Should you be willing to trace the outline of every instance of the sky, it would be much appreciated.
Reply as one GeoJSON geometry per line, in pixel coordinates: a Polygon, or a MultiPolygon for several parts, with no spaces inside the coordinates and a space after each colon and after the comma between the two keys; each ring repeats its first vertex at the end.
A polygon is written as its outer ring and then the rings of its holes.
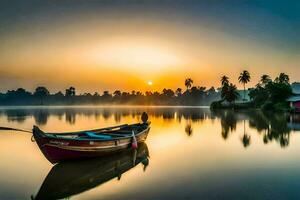
{"type": "Polygon", "coordinates": [[[284,1],[274,0],[142,0],[56,0],[43,1],[26,0],[1,0],[0,5],[0,92],[21,87],[31,90],[38,86],[46,86],[52,92],[63,90],[70,86],[74,86],[78,92],[102,92],[106,90],[113,91],[117,89],[128,91],[134,90],[145,91],[160,91],[164,88],[175,89],[179,87],[184,88],[184,79],[189,77],[194,80],[194,85],[208,87],[212,86],[219,87],[221,75],[227,75],[233,83],[242,88],[237,79],[241,70],[248,70],[253,77],[248,87],[254,86],[262,74],[268,74],[273,78],[281,72],[289,74],[292,81],[299,81],[300,67],[300,2],[295,0],[284,1]]]}

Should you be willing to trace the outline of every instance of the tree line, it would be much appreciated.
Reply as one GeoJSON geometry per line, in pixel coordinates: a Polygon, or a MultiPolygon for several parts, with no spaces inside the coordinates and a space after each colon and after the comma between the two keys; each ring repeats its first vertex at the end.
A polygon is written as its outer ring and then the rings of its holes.
{"type": "Polygon", "coordinates": [[[227,76],[222,76],[220,81],[221,83],[220,94],[221,92],[221,100],[216,101],[211,104],[211,108],[217,109],[220,108],[261,108],[265,110],[281,110],[283,111],[289,109],[289,105],[286,99],[292,95],[292,89],[289,76],[285,73],[281,73],[273,80],[269,75],[265,74],[261,76],[260,81],[256,84],[254,88],[248,89],[248,94],[250,101],[246,101],[246,85],[251,79],[250,73],[246,69],[239,74],[238,81],[243,84],[244,89],[243,102],[236,103],[236,101],[239,97],[240,94],[238,93],[236,85],[232,84],[227,76]]]}
{"type": "Polygon", "coordinates": [[[101,94],[96,92],[93,94],[89,93],[77,94],[75,87],[67,88],[64,93],[60,91],[56,93],[51,94],[47,88],[43,86],[37,87],[34,92],[27,91],[23,88],[19,88],[15,90],[9,90],[5,93],[0,93],[0,105],[71,105],[94,104],[116,104],[139,105],[210,105],[210,103],[220,98],[220,93],[213,87],[206,89],[206,87],[198,86],[194,86],[191,77],[184,80],[185,90],[178,88],[175,91],[171,89],[164,89],[160,92],[155,91],[155,92],[148,91],[144,93],[138,91],[124,92],[126,91],[117,90],[113,92],[105,91],[101,94]]]}
{"type": "Polygon", "coordinates": [[[51,94],[47,88],[43,86],[37,87],[33,93],[22,88],[15,90],[9,90],[5,93],[0,93],[0,105],[72,105],[95,104],[103,105],[107,104],[138,105],[186,105],[190,106],[211,105],[211,108],[262,108],[268,110],[284,110],[289,107],[286,100],[292,93],[289,76],[284,73],[280,73],[273,81],[268,74],[262,75],[260,80],[254,88],[248,88],[248,100],[246,97],[246,84],[250,82],[251,76],[247,70],[243,70],[238,77],[238,81],[244,86],[243,102],[235,103],[240,95],[236,85],[230,82],[229,77],[225,75],[220,78],[221,87],[217,89],[213,87],[209,88],[193,85],[193,80],[187,77],[184,82],[185,89],[179,88],[175,90],[166,88],[159,92],[146,91],[145,93],[138,91],[127,92],[119,90],[113,92],[105,91],[101,94],[96,92],[93,94],[89,93],[77,94],[75,87],[70,87],[66,89],[64,93],[60,91],[56,93],[51,94]]]}

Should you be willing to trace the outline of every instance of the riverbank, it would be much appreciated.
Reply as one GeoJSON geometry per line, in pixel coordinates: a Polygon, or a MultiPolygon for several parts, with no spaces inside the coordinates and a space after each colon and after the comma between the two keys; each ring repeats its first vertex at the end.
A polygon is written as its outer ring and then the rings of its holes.
{"type": "Polygon", "coordinates": [[[221,100],[219,101],[212,102],[211,106],[210,104],[210,109],[214,110],[223,109],[230,109],[237,110],[252,109],[265,111],[284,112],[292,112],[292,110],[290,107],[288,102],[279,102],[275,103],[271,102],[265,102],[264,104],[260,105],[256,105],[253,101],[237,103],[228,103],[221,100]]]}

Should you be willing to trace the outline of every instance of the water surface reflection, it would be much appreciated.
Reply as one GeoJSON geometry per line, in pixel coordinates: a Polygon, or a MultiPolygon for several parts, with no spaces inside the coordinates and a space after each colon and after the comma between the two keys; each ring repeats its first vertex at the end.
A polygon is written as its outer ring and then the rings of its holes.
{"type": "Polygon", "coordinates": [[[34,142],[30,142],[30,134],[7,131],[0,131],[0,158],[2,162],[0,166],[1,175],[0,184],[0,199],[29,199],[33,195],[36,199],[55,198],[66,198],[72,196],[72,199],[273,199],[300,199],[299,171],[300,165],[299,155],[300,149],[300,115],[265,113],[258,111],[211,111],[207,108],[176,107],[7,107],[1,107],[0,112],[0,125],[31,130],[33,124],[39,125],[42,130],[57,132],[72,131],[97,128],[139,121],[141,113],[146,111],[152,124],[146,143],[151,153],[151,163],[144,174],[143,169],[147,164],[148,159],[143,160],[143,155],[138,156],[134,165],[132,151],[115,157],[96,159],[75,164],[64,163],[54,166],[46,160],[34,142]],[[123,177],[118,181],[119,174],[123,177]]]}
{"type": "Polygon", "coordinates": [[[40,200],[51,199],[64,199],[91,189],[100,185],[117,177],[120,181],[122,174],[134,167],[140,163],[143,165],[144,171],[149,164],[149,152],[146,144],[140,144],[137,150],[128,149],[119,154],[98,158],[75,161],[64,162],[54,165],[43,182],[36,196],[32,196],[32,199],[40,200]]]}
{"type": "Polygon", "coordinates": [[[174,120],[180,122],[184,119],[186,121],[185,132],[188,136],[191,136],[193,131],[193,123],[197,122],[201,122],[207,119],[213,120],[218,119],[220,122],[222,128],[221,135],[224,140],[227,140],[231,133],[236,132],[236,124],[242,121],[244,125],[243,134],[241,138],[244,147],[248,147],[251,143],[251,135],[247,134],[245,124],[247,120],[249,123],[249,127],[256,129],[258,133],[262,135],[263,142],[266,144],[270,142],[275,141],[279,143],[281,147],[285,147],[289,145],[290,133],[293,130],[300,130],[300,115],[292,115],[280,113],[266,113],[254,110],[248,111],[239,111],[227,110],[211,111],[207,108],[179,107],[163,107],[159,108],[153,107],[122,107],[118,108],[110,107],[68,107],[70,108],[61,107],[52,108],[44,107],[40,108],[34,107],[32,108],[9,108],[0,110],[0,116],[6,116],[8,122],[16,122],[21,125],[29,118],[33,117],[36,124],[40,126],[46,125],[50,116],[59,118],[59,120],[72,125],[76,124],[76,118],[83,116],[89,118],[93,117],[96,120],[100,118],[106,120],[113,118],[115,123],[117,124],[121,122],[123,118],[130,117],[137,120],[143,111],[145,111],[149,114],[151,118],[161,118],[165,121],[170,120],[174,120]]]}

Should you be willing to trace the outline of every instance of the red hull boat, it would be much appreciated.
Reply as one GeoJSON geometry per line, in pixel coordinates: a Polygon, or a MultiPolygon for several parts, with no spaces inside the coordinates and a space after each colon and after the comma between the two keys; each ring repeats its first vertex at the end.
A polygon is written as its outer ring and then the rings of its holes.
{"type": "Polygon", "coordinates": [[[55,163],[65,160],[77,159],[89,157],[93,157],[102,156],[115,153],[131,147],[136,147],[140,143],[145,142],[147,136],[150,129],[150,122],[143,122],[145,123],[140,123],[128,125],[126,124],[118,126],[99,129],[75,132],[65,133],[46,133],[42,131],[36,126],[33,127],[33,136],[39,147],[42,152],[45,156],[50,162],[55,163]]]}

